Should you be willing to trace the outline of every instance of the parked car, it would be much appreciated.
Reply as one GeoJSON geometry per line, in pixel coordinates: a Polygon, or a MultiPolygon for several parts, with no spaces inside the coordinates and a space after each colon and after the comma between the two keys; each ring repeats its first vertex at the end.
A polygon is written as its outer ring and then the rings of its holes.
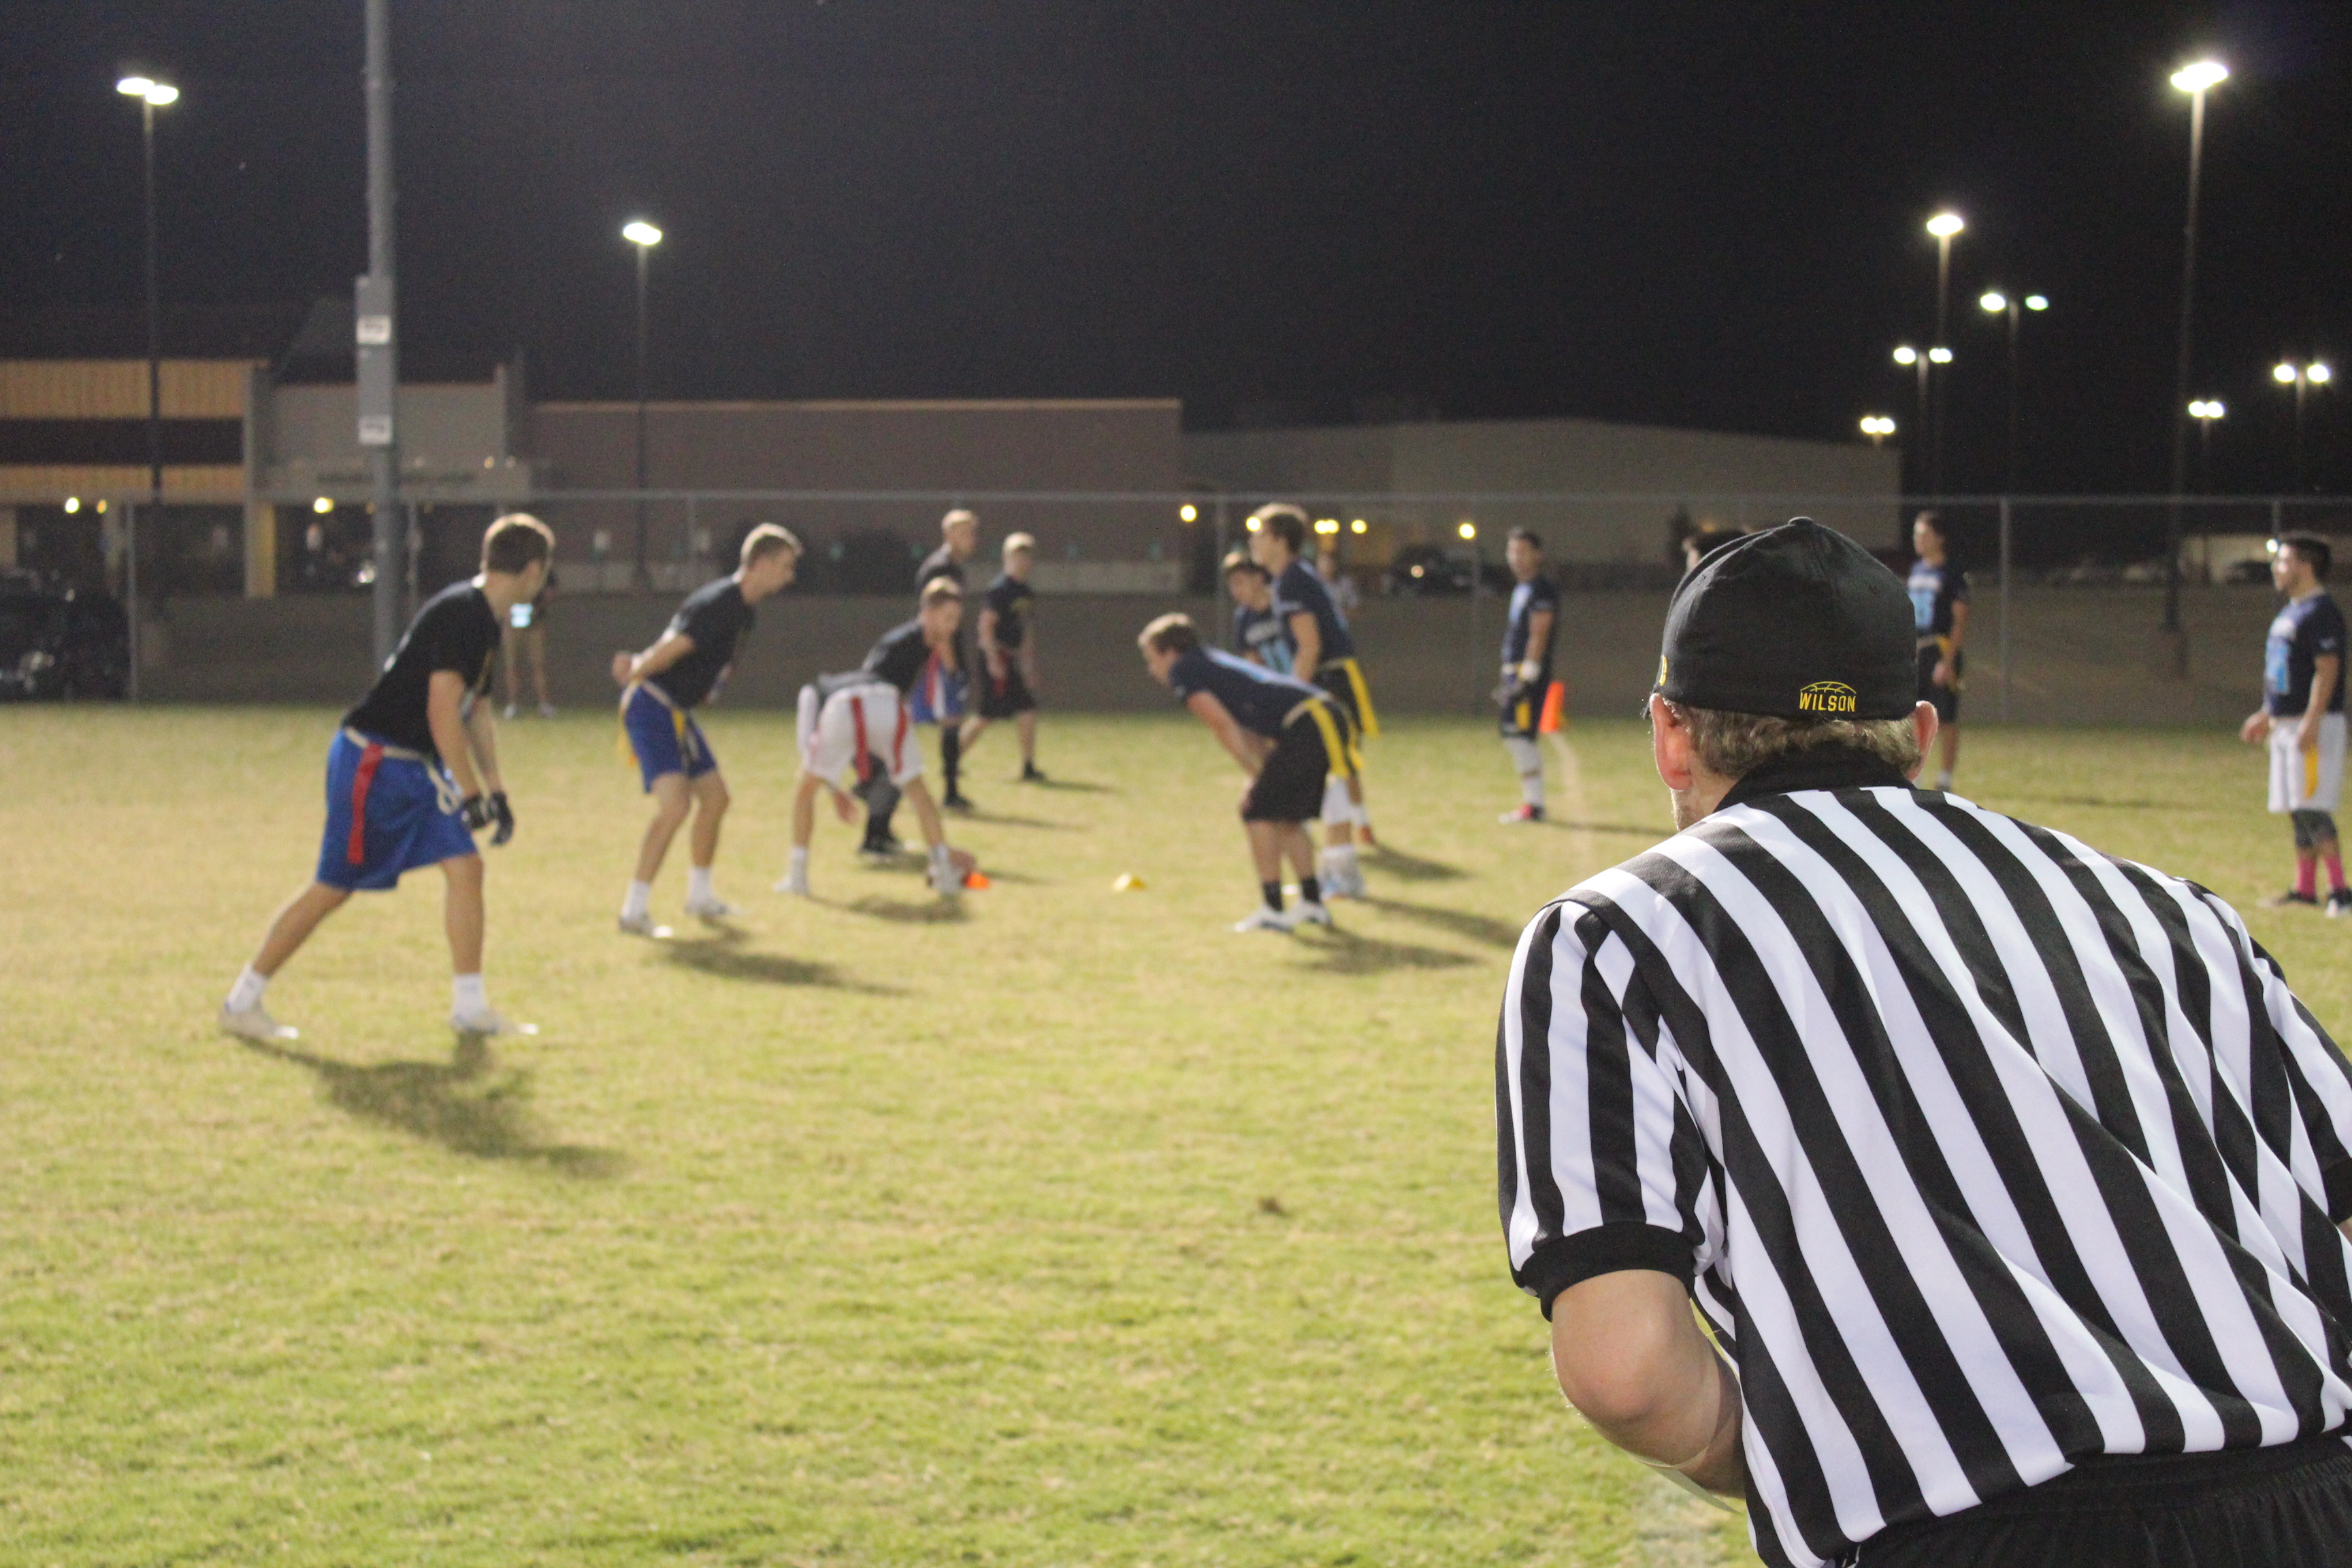
{"type": "MultiPolygon", "coordinates": [[[[1409,544],[1398,551],[1383,575],[1383,592],[1391,595],[1450,595],[1469,594],[1474,578],[1473,561],[1433,543],[1409,544]]],[[[1514,581],[1507,566],[1488,560],[1478,563],[1478,575],[1488,593],[1507,593],[1514,581]]]]}
{"type": "Polygon", "coordinates": [[[121,605],[110,596],[46,584],[35,577],[0,576],[0,700],[120,699],[127,694],[129,666],[129,622],[121,605]]]}

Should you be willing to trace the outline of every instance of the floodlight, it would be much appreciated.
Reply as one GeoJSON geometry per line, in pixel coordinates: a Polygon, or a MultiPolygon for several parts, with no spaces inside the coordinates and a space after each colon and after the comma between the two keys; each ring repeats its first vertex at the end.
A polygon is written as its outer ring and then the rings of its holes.
{"type": "Polygon", "coordinates": [[[1475,522],[1469,520],[1464,520],[1458,526],[1459,536],[1465,541],[1475,540],[1477,531],[1475,522]]]}
{"type": "Polygon", "coordinates": [[[1335,518],[1318,519],[1314,525],[1317,534],[1336,535],[1339,531],[1339,521],[1335,518]]]}
{"type": "Polygon", "coordinates": [[[2283,384],[2291,384],[2298,379],[2298,369],[2291,363],[2282,363],[2275,366],[2273,373],[2274,380],[2283,384]]]}
{"type": "Polygon", "coordinates": [[[1255,515],[1245,520],[1245,528],[1247,531],[1254,532],[1259,531],[1261,527],[1261,520],[1255,515]]]}
{"type": "Polygon", "coordinates": [[[1959,232],[1965,227],[1964,220],[1957,214],[1947,211],[1934,216],[1926,226],[1928,233],[1940,239],[1947,239],[1959,232]]]}
{"type": "Polygon", "coordinates": [[[163,107],[176,101],[180,91],[174,87],[162,83],[154,83],[145,95],[147,102],[156,107],[163,107]]]}
{"type": "Polygon", "coordinates": [[[151,79],[133,75],[118,80],[117,92],[134,98],[147,98],[156,85],[151,79]]]}
{"type": "Polygon", "coordinates": [[[329,497],[321,496],[315,499],[312,507],[315,513],[323,514],[331,513],[334,509],[335,502],[329,497]]]}
{"type": "Polygon", "coordinates": [[[1989,313],[2000,313],[2008,310],[2010,302],[2006,297],[1998,291],[1988,291],[1980,297],[1979,303],[1981,308],[1989,313]]]}
{"type": "Polygon", "coordinates": [[[1908,344],[1897,346],[1893,352],[1893,358],[1896,363],[1906,366],[1916,363],[1919,357],[1916,350],[1908,344]]]}
{"type": "Polygon", "coordinates": [[[2189,65],[2174,73],[2169,79],[2175,89],[2192,93],[2200,92],[2226,79],[2230,74],[2225,65],[2214,60],[2205,60],[2189,65]]]}
{"type": "Polygon", "coordinates": [[[78,513],[80,509],[80,502],[78,497],[68,497],[63,503],[63,510],[68,514],[78,513]]]}
{"type": "Polygon", "coordinates": [[[2023,302],[2027,310],[2041,311],[2048,310],[2050,301],[2045,295],[2034,294],[2026,297],[2023,302]]]}
{"type": "Polygon", "coordinates": [[[2313,384],[2324,384],[2331,381],[2332,372],[2329,366],[2324,363],[2314,362],[2305,372],[2305,379],[2313,384]]]}
{"type": "Polygon", "coordinates": [[[1953,352],[1947,346],[1938,345],[1930,348],[1927,352],[1928,358],[1933,363],[1943,364],[1952,363],[1953,352]]]}
{"type": "Polygon", "coordinates": [[[632,220],[622,228],[623,237],[629,241],[643,247],[650,247],[660,243],[664,235],[659,228],[643,220],[632,220]]]}
{"type": "Polygon", "coordinates": [[[1198,517],[1198,510],[1192,503],[1185,503],[1179,508],[1180,521],[1190,523],[1195,521],[1198,517]]]}
{"type": "Polygon", "coordinates": [[[1368,526],[1366,521],[1362,519],[1356,519],[1351,521],[1350,531],[1355,534],[1364,534],[1367,531],[1368,526]]]}

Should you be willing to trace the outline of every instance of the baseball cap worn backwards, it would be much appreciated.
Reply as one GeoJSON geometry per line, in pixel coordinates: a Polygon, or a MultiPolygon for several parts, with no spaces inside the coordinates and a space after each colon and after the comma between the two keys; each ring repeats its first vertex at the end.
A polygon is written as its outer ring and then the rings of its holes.
{"type": "Polygon", "coordinates": [[[1668,608],[1656,691],[1671,701],[1702,709],[1790,719],[1880,720],[1908,716],[1918,699],[1914,610],[1905,583],[1851,539],[1803,517],[1719,548],[1682,581],[1668,608]]]}

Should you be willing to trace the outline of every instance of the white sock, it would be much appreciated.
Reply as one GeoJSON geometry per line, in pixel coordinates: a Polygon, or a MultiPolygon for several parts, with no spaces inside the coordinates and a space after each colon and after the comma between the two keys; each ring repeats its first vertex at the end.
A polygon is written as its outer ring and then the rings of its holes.
{"type": "Polygon", "coordinates": [[[489,1011],[482,975],[478,973],[456,975],[453,980],[453,1011],[461,1015],[473,1016],[489,1011]]]}
{"type": "Polygon", "coordinates": [[[635,920],[646,917],[649,912],[651,883],[634,879],[629,885],[621,917],[625,920],[635,920]]]}
{"type": "Polygon", "coordinates": [[[930,847],[929,857],[930,864],[935,868],[943,869],[949,865],[950,847],[944,842],[930,847]]]}
{"type": "Polygon", "coordinates": [[[1536,742],[1524,736],[1507,737],[1504,743],[1517,768],[1524,801],[1530,806],[1541,808],[1545,803],[1542,756],[1536,742]]]}
{"type": "Polygon", "coordinates": [[[1321,857],[1324,865],[1329,868],[1350,873],[1354,870],[1357,857],[1355,847],[1351,845],[1326,846],[1321,857]]]}
{"type": "Polygon", "coordinates": [[[233,1012],[247,1012],[260,1005],[268,979],[248,964],[242,970],[227,997],[227,1008],[233,1012]]]}
{"type": "Polygon", "coordinates": [[[691,903],[703,904],[718,901],[712,884],[712,868],[708,867],[689,867],[688,900],[691,903]]]}
{"type": "Polygon", "coordinates": [[[794,847],[791,851],[789,866],[790,872],[796,877],[805,877],[808,866],[809,849],[805,847],[794,847]]]}

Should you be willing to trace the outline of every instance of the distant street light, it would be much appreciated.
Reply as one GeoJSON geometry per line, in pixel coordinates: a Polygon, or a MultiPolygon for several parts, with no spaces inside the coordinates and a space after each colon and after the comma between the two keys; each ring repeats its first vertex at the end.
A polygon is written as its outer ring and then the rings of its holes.
{"type": "Polygon", "coordinates": [[[2192,368],[2193,317],[2197,230],[2206,91],[2228,78],[2227,67],[2213,60],[2192,63],[2171,75],[2171,86],[2190,95],[2191,110],[2179,328],[2179,331],[2170,494],[2175,498],[2168,512],[2166,579],[2167,586],[2163,630],[2175,639],[2175,674],[2186,677],[2186,641],[2180,637],[2179,599],[2182,510],[2178,500],[2186,483],[2187,426],[2183,422],[2192,368]]]}
{"type": "Polygon", "coordinates": [[[1892,417],[1875,415],[1864,415],[1859,422],[1861,432],[1870,439],[1874,447],[1882,446],[1885,439],[1896,432],[1895,421],[1892,417]]]}
{"type": "Polygon", "coordinates": [[[145,273],[149,375],[148,443],[152,503],[160,503],[162,497],[162,455],[160,398],[160,294],[157,205],[154,149],[154,110],[173,104],[180,95],[175,86],[137,75],[123,78],[117,83],[117,92],[138,100],[141,105],[144,185],[145,273]]]}
{"type": "Polygon", "coordinates": [[[1365,519],[1353,519],[1350,523],[1350,532],[1359,535],[1366,533],[1368,530],[1368,524],[1365,519]]]}
{"type": "Polygon", "coordinates": [[[1190,502],[1180,505],[1179,511],[1180,521],[1189,524],[1197,521],[1199,513],[1196,506],[1190,502]]]}
{"type": "Polygon", "coordinates": [[[2210,437],[2213,424],[2226,416],[2225,405],[2220,400],[2199,399],[2187,404],[2187,414],[2198,423],[2200,443],[2200,490],[2210,493],[2212,488],[2210,459],[2210,437]]]}
{"type": "Polygon", "coordinates": [[[647,570],[647,511],[644,492],[647,485],[647,385],[648,334],[647,313],[648,258],[651,249],[662,241],[662,230],[649,223],[638,218],[626,223],[621,231],[624,238],[635,247],[635,390],[636,394],[635,487],[637,491],[634,585],[642,588],[650,586],[647,570]]]}
{"type": "Polygon", "coordinates": [[[2279,384],[2292,387],[2294,395],[2293,459],[2294,488],[2298,494],[2306,490],[2305,433],[2305,395],[2309,387],[2327,385],[2332,380],[2332,369],[2325,363],[2316,361],[2300,363],[2290,361],[2281,363],[2273,368],[2273,376],[2279,384]]]}
{"type": "Polygon", "coordinates": [[[1918,427],[1924,430],[1927,426],[1929,415],[1929,388],[1930,359],[1908,343],[1899,345],[1892,352],[1895,363],[1915,371],[1916,416],[1918,427]]]}
{"type": "MultiPolygon", "coordinates": [[[[1937,290],[1935,342],[1939,345],[1949,343],[1948,318],[1951,240],[1967,226],[1960,216],[1948,209],[1936,214],[1926,224],[1927,231],[1937,243],[1937,290]]],[[[1930,434],[1928,489],[1939,493],[1944,486],[1945,436],[1949,390],[1943,378],[1930,374],[1928,382],[1932,424],[1930,434]]],[[[1949,349],[1929,349],[1929,362],[1938,365],[1950,363],[1949,349]]]]}
{"type": "Polygon", "coordinates": [[[2008,410],[2006,489],[2012,495],[2021,489],[2021,387],[2020,342],[2021,309],[2038,312],[2048,310],[2047,297],[2037,294],[2020,299],[1993,289],[1981,295],[1979,303],[1985,312],[2004,317],[2007,333],[2008,410]]]}
{"type": "Polygon", "coordinates": [[[1478,534],[1475,522],[1469,520],[1465,520],[1458,526],[1457,532],[1464,541],[1474,541],[1478,534]]]}

